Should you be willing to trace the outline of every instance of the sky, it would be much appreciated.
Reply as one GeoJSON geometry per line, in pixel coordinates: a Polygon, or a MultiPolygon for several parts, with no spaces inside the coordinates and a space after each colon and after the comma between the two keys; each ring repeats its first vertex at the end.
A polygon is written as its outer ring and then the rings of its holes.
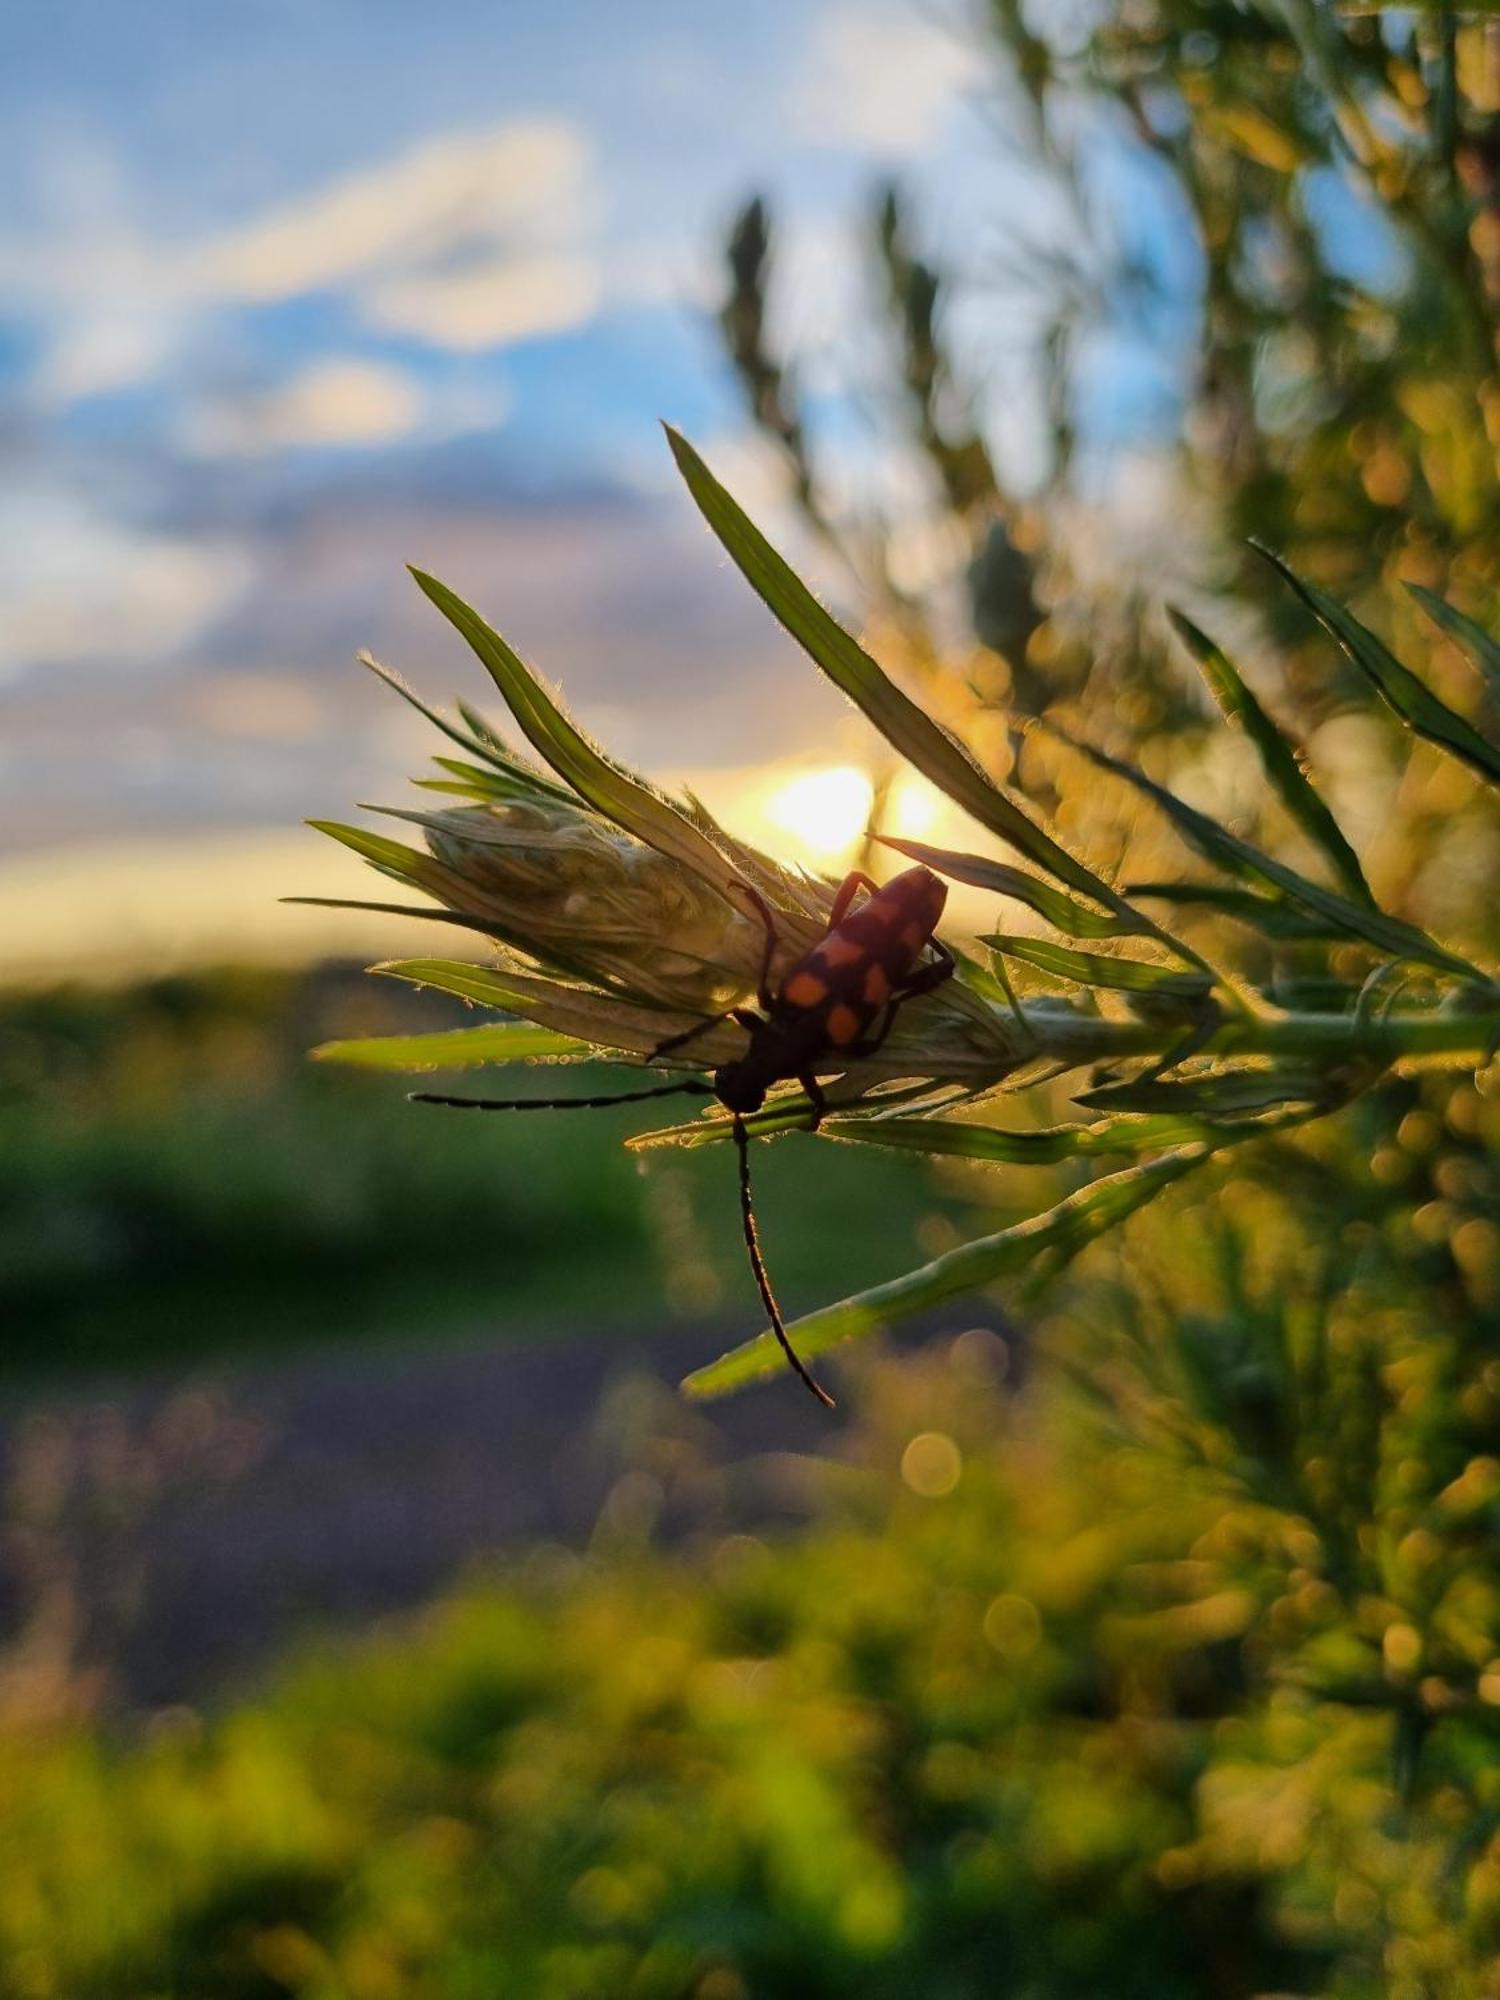
{"type": "Polygon", "coordinates": [[[398,798],[431,744],[417,722],[352,663],[367,645],[436,699],[482,694],[474,665],[404,575],[407,561],[435,571],[497,623],[617,754],[731,799],[770,764],[858,758],[858,732],[712,549],[671,472],[656,420],[679,423],[771,526],[784,525],[710,323],[726,225],[750,191],[766,191],[784,220],[777,321],[816,400],[866,281],[856,250],[878,179],[901,175],[936,241],[967,242],[981,213],[972,162],[995,87],[961,6],[938,0],[639,0],[625,8],[605,0],[234,0],[212,9],[182,1],[22,0],[0,20],[0,927],[13,962],[153,948],[160,911],[218,910],[229,948],[267,915],[267,869],[289,870],[284,888],[327,891],[333,863],[298,822],[398,798]]]}

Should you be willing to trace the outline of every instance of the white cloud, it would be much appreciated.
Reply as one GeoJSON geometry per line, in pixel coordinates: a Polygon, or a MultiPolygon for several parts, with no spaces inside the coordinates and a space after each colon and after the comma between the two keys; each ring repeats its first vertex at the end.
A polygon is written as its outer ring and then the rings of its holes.
{"type": "Polygon", "coordinates": [[[972,31],[961,19],[924,15],[913,0],[904,5],[869,4],[869,0],[846,0],[817,21],[807,61],[794,86],[791,111],[796,128],[807,141],[894,157],[914,157],[928,150],[960,97],[980,79],[984,65],[972,31]]]}
{"type": "Polygon", "coordinates": [[[201,260],[201,278],[208,291],[227,297],[261,301],[282,300],[315,290],[440,270],[457,255],[531,253],[576,230],[586,204],[588,154],[582,133],[567,120],[519,121],[491,131],[432,140],[405,154],[349,174],[222,238],[201,260]]]}
{"type": "Polygon", "coordinates": [[[290,447],[327,445],[366,446],[389,442],[417,427],[425,405],[420,388],[406,372],[385,363],[352,357],[333,357],[315,363],[283,385],[254,394],[216,398],[195,414],[186,432],[189,444],[208,455],[260,455],[290,447]]]}
{"type": "Polygon", "coordinates": [[[44,334],[42,351],[28,387],[33,407],[53,412],[86,397],[160,379],[191,350],[191,336],[224,309],[282,302],[320,291],[341,292],[366,326],[462,353],[582,324],[597,307],[601,275],[589,243],[597,231],[599,199],[584,133],[568,119],[517,120],[480,132],[441,137],[334,179],[217,236],[184,243],[156,239],[133,211],[126,187],[115,185],[108,204],[33,236],[0,238],[0,285],[14,306],[29,312],[44,334]]]}
{"type": "Polygon", "coordinates": [[[19,481],[0,492],[0,599],[7,607],[0,633],[0,677],[25,668],[88,657],[131,662],[180,650],[222,612],[245,585],[250,574],[247,556],[230,544],[207,543],[110,520],[88,499],[56,483],[19,481]]]}
{"type": "Polygon", "coordinates": [[[365,316],[375,327],[416,337],[447,349],[480,351],[581,324],[592,315],[601,295],[600,271],[590,259],[571,253],[516,258],[503,253],[453,269],[418,271],[397,275],[371,287],[365,298],[365,316]]]}
{"type": "Polygon", "coordinates": [[[176,315],[117,298],[108,310],[92,311],[86,306],[62,318],[32,380],[32,394],[45,409],[64,408],[89,396],[128,389],[159,374],[168,363],[176,347],[176,315]]]}
{"type": "Polygon", "coordinates": [[[426,385],[413,373],[383,360],[348,355],[324,357],[279,385],[256,391],[215,395],[190,410],[178,430],[179,439],[190,453],[210,457],[258,457],[289,449],[325,447],[356,449],[380,446],[418,433],[429,442],[499,425],[507,415],[508,399],[502,389],[488,385],[426,385]]]}

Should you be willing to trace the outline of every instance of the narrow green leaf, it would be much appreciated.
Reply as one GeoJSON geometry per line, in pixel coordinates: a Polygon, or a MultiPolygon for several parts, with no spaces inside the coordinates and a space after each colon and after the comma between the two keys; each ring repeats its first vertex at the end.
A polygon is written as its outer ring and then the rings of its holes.
{"type": "MultiPolygon", "coordinates": [[[[460,759],[439,756],[434,758],[435,763],[489,798],[505,800],[522,799],[539,795],[550,798],[563,796],[561,789],[543,781],[528,782],[512,772],[477,766],[460,759]]],[[[571,806],[579,803],[570,795],[566,795],[571,806]]]]}
{"type": "Polygon", "coordinates": [[[486,803],[506,795],[486,787],[481,787],[470,781],[455,779],[414,778],[409,781],[415,788],[443,796],[455,798],[471,803],[486,803]]]}
{"type": "MultiPolygon", "coordinates": [[[[677,1125],[634,1135],[625,1142],[627,1150],[644,1152],[673,1147],[692,1149],[727,1141],[733,1136],[733,1120],[726,1116],[706,1114],[677,1125]]],[[[778,1098],[743,1121],[750,1136],[773,1137],[795,1131],[813,1130],[815,1116],[811,1100],[800,1092],[790,1096],[778,1098]]]]}
{"type": "Polygon", "coordinates": [[[1181,612],[1169,606],[1168,615],[1227,720],[1240,726],[1255,746],[1267,779],[1287,811],[1326,859],[1352,899],[1370,908],[1376,905],[1357,856],[1305,770],[1301,748],[1288,739],[1262,707],[1224,651],[1181,612]]]}
{"type": "MultiPolygon", "coordinates": [[[[703,1115],[680,1124],[635,1135],[625,1142],[628,1151],[648,1151],[671,1147],[696,1148],[725,1141],[733,1137],[734,1120],[716,1113],[703,1115]]],[[[772,1137],[795,1131],[812,1131],[815,1119],[812,1101],[800,1091],[772,1099],[761,1111],[744,1117],[745,1130],[751,1137],[772,1137]]],[[[883,1091],[877,1099],[867,1097],[863,1088],[825,1092],[825,1102],[830,1109],[857,1104],[870,1111],[906,1104],[930,1094],[933,1086],[925,1078],[897,1089],[883,1091]]],[[[831,1130],[831,1119],[818,1129],[831,1130]]]]}
{"type": "Polygon", "coordinates": [[[577,794],[618,825],[659,852],[673,858],[733,900],[731,888],[739,880],[736,871],[699,828],[665,798],[602,753],[567,718],[518,655],[471,607],[431,576],[413,568],[418,586],[462,635],[491,676],[529,741],[577,794]]]}
{"type": "Polygon", "coordinates": [[[388,668],[367,651],[360,652],[357,659],[450,740],[484,760],[485,774],[504,781],[512,790],[542,792],[561,801],[572,802],[572,796],[544,773],[517,757],[483,718],[460,701],[457,705],[471,733],[452,723],[445,715],[422,700],[393,669],[388,668]]]}
{"type": "MultiPolygon", "coordinates": [[[[1045,1252],[1064,1260],[1151,1200],[1157,1193],[1201,1164],[1214,1149],[1207,1143],[1174,1150],[1157,1159],[1096,1180],[1043,1214],[957,1248],[910,1273],[815,1312],[789,1325],[788,1333],[798,1353],[809,1362],[838,1345],[1023,1271],[1045,1252]]],[[[695,1398],[712,1398],[776,1374],[787,1365],[771,1332],[766,1331],[688,1377],[682,1387],[695,1398]]]]}
{"type": "Polygon", "coordinates": [[[732,560],[786,630],[883,735],[918,770],[975,818],[1062,882],[1123,916],[1129,906],[1105,883],[1047,833],[1012,795],[983,772],[967,750],[896,687],[878,664],[831,615],[753,524],[682,436],[668,425],[667,438],[678,466],[701,513],[732,560]]]}
{"type": "Polygon", "coordinates": [[[1104,1120],[1088,1125],[1069,1125],[1031,1130],[1007,1130],[969,1121],[937,1117],[881,1118],[831,1117],[820,1129],[836,1139],[1004,1165],[1042,1167],[1077,1158],[1130,1155],[1212,1139],[1212,1129],[1193,1117],[1165,1116],[1104,1120]]]}
{"type": "Polygon", "coordinates": [[[1464,649],[1483,675],[1492,691],[1500,695],[1500,643],[1474,620],[1423,586],[1409,582],[1405,587],[1432,619],[1464,649]]]}
{"type": "MultiPolygon", "coordinates": [[[[421,958],[383,963],[372,968],[377,973],[441,991],[530,1020],[596,1047],[621,1050],[644,1057],[665,1038],[700,1024],[700,1015],[660,1009],[507,967],[493,969],[451,960],[421,958]]],[[[680,1058],[668,1058],[663,1067],[711,1068],[743,1052],[744,1031],[726,1023],[699,1036],[680,1058]]]]}
{"type": "Polygon", "coordinates": [[[1379,639],[1332,597],[1301,577],[1275,552],[1257,542],[1253,545],[1275,566],[1386,702],[1415,734],[1450,752],[1492,784],[1500,784],[1500,752],[1465,719],[1442,702],[1411,670],[1401,663],[1379,639]]]}
{"type": "Polygon", "coordinates": [[[1128,884],[1126,893],[1133,897],[1157,898],[1182,906],[1200,905],[1259,930],[1263,935],[1278,941],[1324,942],[1343,939],[1347,934],[1342,927],[1299,910],[1283,898],[1259,895],[1252,891],[1211,884],[1191,883],[1147,882],[1128,884]]]}
{"type": "Polygon", "coordinates": [[[380,914],[419,918],[451,924],[505,942],[501,927],[476,916],[436,906],[421,906],[390,903],[364,899],[311,896],[289,896],[278,899],[284,904],[298,906],[348,909],[380,914]]]}
{"type": "Polygon", "coordinates": [[[1213,1118],[1250,1116],[1285,1104],[1318,1102],[1329,1095],[1329,1078],[1325,1073],[1258,1069],[1229,1071],[1187,1080],[1141,1079],[1106,1085],[1077,1095],[1073,1101],[1085,1107],[1122,1112],[1198,1115],[1213,1118]]]}
{"type": "Polygon", "coordinates": [[[1129,958],[1086,952],[1045,940],[1010,934],[995,934],[979,940],[1005,955],[1081,985],[1196,999],[1207,993],[1212,984],[1211,976],[1204,972],[1176,970],[1154,963],[1129,958]]]}
{"type": "Polygon", "coordinates": [[[1100,938],[1139,935],[1149,930],[1149,925],[1133,913],[1106,914],[1088,908],[1059,889],[1015,867],[983,857],[928,846],[918,842],[882,835],[879,842],[951,879],[1021,901],[1064,934],[1075,938],[1100,938]]]}
{"type": "Polygon", "coordinates": [[[454,702],[461,717],[474,736],[488,747],[506,758],[507,762],[513,761],[506,741],[483,714],[463,699],[459,698],[454,702]]]}
{"type": "Polygon", "coordinates": [[[369,1068],[411,1072],[475,1067],[544,1058],[581,1060],[592,1056],[595,1050],[571,1037],[527,1023],[496,1023],[470,1028],[429,1033],[331,1040],[310,1051],[313,1059],[369,1068]]]}
{"type": "Polygon", "coordinates": [[[1291,902],[1335,926],[1343,935],[1356,937],[1395,958],[1423,962],[1467,980],[1484,978],[1478,970],[1441,946],[1416,927],[1376,909],[1364,907],[1313,881],[1234,835],[1129,764],[1049,724],[1052,732],[1099,767],[1119,776],[1157,804],[1192,847],[1213,864],[1234,875],[1255,880],[1281,891],[1291,902]]]}
{"type": "Polygon", "coordinates": [[[337,822],[312,819],[305,822],[308,826],[329,836],[354,851],[381,871],[404,881],[420,883],[421,875],[431,863],[431,857],[421,851],[368,830],[337,822]]]}
{"type": "Polygon", "coordinates": [[[499,768],[500,760],[495,754],[495,746],[487,743],[454,724],[439,710],[432,707],[411,689],[396,671],[387,667],[368,651],[361,651],[357,656],[359,662],[375,675],[443,734],[458,745],[483,759],[486,763],[499,768]]]}

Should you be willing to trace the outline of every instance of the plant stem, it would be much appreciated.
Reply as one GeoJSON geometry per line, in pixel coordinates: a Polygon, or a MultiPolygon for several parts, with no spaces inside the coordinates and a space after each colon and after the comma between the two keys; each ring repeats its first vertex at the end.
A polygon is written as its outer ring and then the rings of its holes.
{"type": "MultiPolygon", "coordinates": [[[[1371,1061],[1384,1066],[1411,1059],[1453,1058],[1480,1067],[1500,1043],[1500,1011],[1469,1013],[1407,1010],[1367,1016],[1300,1013],[1260,1014],[1227,1018],[1199,1045],[1201,1053],[1225,1056],[1261,1056],[1281,1060],[1299,1058],[1321,1068],[1352,1060],[1371,1061]]],[[[1160,1023],[1033,1012],[1027,1017],[1041,1053],[1077,1064],[1167,1053],[1184,1032],[1180,1026],[1165,1027],[1160,1023]]]]}

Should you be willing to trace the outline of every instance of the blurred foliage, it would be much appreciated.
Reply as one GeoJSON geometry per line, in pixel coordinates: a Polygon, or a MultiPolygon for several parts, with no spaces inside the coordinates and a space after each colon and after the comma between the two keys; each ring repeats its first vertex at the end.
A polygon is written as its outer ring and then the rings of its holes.
{"type": "MultiPolygon", "coordinates": [[[[1292,1211],[1269,1172],[1139,1219],[1126,1254],[1100,1248],[1047,1335],[1066,1367],[1010,1396],[1004,1347],[982,1332],[862,1377],[859,1420],[839,1453],[771,1468],[808,1511],[811,1533],[775,1545],[737,1533],[668,1560],[641,1545],[656,1507],[715,1478],[711,1441],[687,1412],[666,1418],[607,1506],[591,1557],[539,1554],[515,1575],[463,1592],[410,1629],[302,1665],[265,1698],[207,1721],[176,1711],[124,1745],[78,1727],[10,1733],[0,1754],[0,1952],[17,1995],[204,1995],[602,1995],[1192,1995],[1485,1996],[1500,1946],[1500,1592],[1489,1553],[1500,1518],[1496,1363],[1457,1395],[1422,1267],[1363,1220],[1292,1211]]],[[[1412,1171],[1426,1174],[1449,1140],[1416,1097],[1412,1171]]]]}
{"type": "MultiPolygon", "coordinates": [[[[18,1724],[0,1739],[0,1989],[24,1996],[671,1996],[1245,1996],[1296,1992],[1346,2000],[1492,2000],[1500,1990],[1500,1109],[1491,1071],[1473,1080],[1409,1075],[1292,1141],[1255,1146],[1161,1197],[1034,1307],[1018,1386],[984,1334],[864,1373],[846,1446],[772,1471],[806,1503],[808,1531],[772,1545],[738,1535],[668,1558],[641,1546],[653,1499],[716,1475],[700,1416],[680,1411],[621,1486],[588,1560],[546,1555],[437,1609],[422,1625],[295,1668],[267,1695],[209,1719],[175,1712],[129,1734],[18,1724]]],[[[1014,719],[1088,703],[1150,771],[1243,818],[1253,810],[1232,761],[1205,754],[1201,704],[1157,623],[1157,562],[1215,639],[1253,589],[1268,707],[1298,710],[1299,738],[1348,726],[1354,678],[1242,548],[1252,532],[1345,599],[1459,712],[1478,717],[1485,691],[1395,581],[1417,582],[1500,629],[1496,326],[1500,310],[1500,31],[1457,10],[1163,0],[1052,9],[991,0],[995,164],[1033,176],[1034,203],[995,176],[1011,238],[942,269],[903,193],[881,190],[873,232],[901,445],[926,482],[921,528],[842,508],[795,363],[773,343],[774,225],[758,204],[737,225],[724,323],[731,355],[817,542],[857,577],[882,653],[1000,769],[1014,719]],[[1178,383],[1167,528],[1131,569],[1093,558],[1106,483],[1085,418],[1100,343],[1126,335],[1160,347],[1178,383]],[[969,326],[1001,328],[1004,297],[1024,300],[1050,443],[1041,478],[1013,491],[969,326]],[[1162,227],[1132,237],[1107,187],[1136,189],[1162,227]],[[1163,241],[1193,244],[1198,276],[1174,292],[1160,263],[1163,241]],[[1060,243],[1024,232],[1059,203],[1074,221],[1060,243]]],[[[612,1293],[651,1261],[603,1131],[429,1128],[352,1077],[294,1078],[292,1051],[326,1034],[424,1025],[418,1017],[276,1016],[215,1002],[212,1031],[176,989],[137,1000],[129,1032],[97,1001],[10,1006],[3,1282],[22,1353],[139,1300],[141,1325],[163,1316],[157,1277],[182,1250],[245,1283],[267,1240],[292,1292],[394,1268],[497,1270],[559,1298],[585,1219],[612,1293]]],[[[1457,911],[1494,947],[1494,825],[1466,774],[1361,724],[1362,860],[1378,893],[1444,927],[1457,911]]],[[[868,1257],[919,1204],[862,1149],[850,1184],[864,1234],[810,1214],[800,1253],[820,1294],[846,1281],[819,1256],[868,1257]]],[[[1166,872],[1138,825],[1027,739],[1032,780],[1057,786],[1060,825],[1147,880],[1166,872]]],[[[1249,946],[1248,970],[1291,1006],[1352,977],[1349,946],[1249,946]]],[[[936,1165],[943,1206],[1034,1211],[1035,1174],[959,1158],[936,1165]]],[[[1077,1183],[1068,1163],[1040,1175],[1056,1197],[1077,1183]]]]}
{"type": "MultiPolygon", "coordinates": [[[[1027,714],[1107,680],[1135,733],[1185,722],[1181,680],[1166,665],[1156,600],[1163,572],[1208,594],[1263,584],[1243,543],[1252,534],[1346,598],[1400,578],[1436,588],[1494,627],[1500,607],[1500,26],[1459,9],[1377,10],[1251,0],[1146,0],[1053,9],[989,0],[976,27],[984,139],[974,146],[973,177],[994,187],[977,239],[924,255],[918,202],[896,185],[878,192],[871,240],[885,307],[889,379],[856,392],[927,502],[917,518],[836,508],[837,452],[819,452],[818,409],[798,407],[796,357],[776,353],[774,223],[761,200],[734,228],[722,321],[753,415],[795,466],[794,492],[826,541],[841,526],[871,604],[899,607],[917,670],[958,602],[980,652],[958,664],[974,701],[1027,714]],[[1139,410],[1100,436],[1101,379],[1125,363],[1127,381],[1153,383],[1139,410]],[[1143,453],[1166,467],[1144,496],[1121,495],[1143,453]],[[1017,427],[1030,444],[1024,471],[1014,466],[1017,427]]],[[[1267,607],[1292,694],[1321,720],[1343,695],[1293,606],[1267,607]]],[[[1388,588],[1380,602],[1402,657],[1434,655],[1445,695],[1473,700],[1457,659],[1388,588]]]]}
{"type": "MultiPolygon", "coordinates": [[[[641,1173],[620,1147],[633,1125],[628,1112],[581,1121],[445,1121],[416,1113],[402,1097],[306,1059],[308,1047],[330,1035],[449,1025],[448,1008],[350,967],[304,974],[228,968],[109,992],[81,987],[0,997],[0,1305],[9,1377],[361,1335],[405,1335],[447,1325],[561,1326],[730,1310],[724,1274],[739,1275],[734,1190],[707,1167],[641,1173]]],[[[831,1258],[846,1282],[914,1255],[929,1211],[914,1166],[900,1161],[872,1195],[856,1167],[831,1175],[787,1154],[783,1171],[766,1175],[767,1218],[794,1285],[818,1294],[831,1258]]]]}

